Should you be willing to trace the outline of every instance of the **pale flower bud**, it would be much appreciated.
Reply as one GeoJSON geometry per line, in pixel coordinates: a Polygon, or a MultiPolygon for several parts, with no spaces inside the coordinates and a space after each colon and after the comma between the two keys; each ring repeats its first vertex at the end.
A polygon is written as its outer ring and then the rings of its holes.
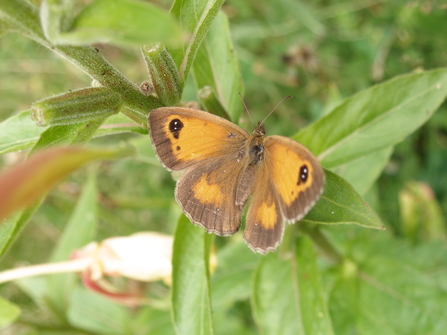
{"type": "Polygon", "coordinates": [[[121,292],[112,285],[109,281],[105,280],[104,276],[116,277],[120,276],[139,281],[148,282],[162,280],[169,286],[171,282],[172,266],[171,262],[172,254],[173,237],[168,235],[152,232],[142,232],[126,237],[116,237],[107,239],[100,243],[93,242],[81,249],[73,252],[71,259],[83,259],[90,258],[91,262],[89,266],[82,274],[82,279],[85,286],[94,291],[118,302],[128,305],[138,305],[146,301],[141,294],[133,292],[121,292]]]}

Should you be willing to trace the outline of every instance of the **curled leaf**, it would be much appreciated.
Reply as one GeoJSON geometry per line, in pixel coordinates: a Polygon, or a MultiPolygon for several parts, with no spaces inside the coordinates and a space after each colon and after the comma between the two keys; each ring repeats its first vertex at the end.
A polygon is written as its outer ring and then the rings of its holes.
{"type": "Polygon", "coordinates": [[[0,175],[0,192],[2,201],[0,203],[0,219],[4,219],[17,210],[30,205],[36,201],[50,190],[53,185],[60,181],[69,174],[86,163],[98,159],[111,159],[120,157],[124,154],[128,154],[129,150],[117,149],[90,149],[78,147],[58,147],[43,151],[32,156],[25,162],[11,168],[0,175]]]}

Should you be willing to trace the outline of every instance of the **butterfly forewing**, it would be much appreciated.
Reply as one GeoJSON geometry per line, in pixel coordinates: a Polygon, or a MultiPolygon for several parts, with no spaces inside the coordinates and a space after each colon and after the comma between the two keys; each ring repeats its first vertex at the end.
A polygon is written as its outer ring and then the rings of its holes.
{"type": "Polygon", "coordinates": [[[244,140],[250,136],[243,129],[232,123],[226,120],[206,112],[188,108],[165,107],[156,109],[150,112],[149,117],[149,123],[151,138],[159,158],[166,167],[172,170],[182,170],[196,163],[209,158],[225,155],[236,151],[244,140]]]}
{"type": "Polygon", "coordinates": [[[267,166],[272,180],[279,195],[282,211],[287,221],[294,222],[304,217],[307,213],[315,204],[319,198],[323,190],[324,182],[324,172],[320,164],[310,151],[298,142],[282,136],[270,136],[265,139],[264,145],[265,151],[265,163],[267,166]]]}

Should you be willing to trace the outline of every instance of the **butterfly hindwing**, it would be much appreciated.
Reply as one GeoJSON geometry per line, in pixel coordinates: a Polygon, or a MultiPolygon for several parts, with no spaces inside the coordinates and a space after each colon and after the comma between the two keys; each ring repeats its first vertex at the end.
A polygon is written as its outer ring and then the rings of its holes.
{"type": "Polygon", "coordinates": [[[196,164],[187,169],[178,182],[176,189],[176,198],[183,210],[192,222],[201,226],[206,229],[208,233],[212,232],[222,236],[227,236],[233,234],[239,229],[244,205],[236,205],[235,198],[238,184],[244,169],[244,161],[234,164],[228,164],[228,162],[235,162],[234,154],[216,158],[210,159],[196,164]]]}
{"type": "Polygon", "coordinates": [[[280,200],[266,165],[264,161],[260,163],[255,175],[254,185],[251,202],[246,217],[246,224],[244,232],[244,239],[251,249],[257,252],[263,253],[274,250],[280,243],[282,239],[284,227],[284,219],[281,210],[280,200]]]}

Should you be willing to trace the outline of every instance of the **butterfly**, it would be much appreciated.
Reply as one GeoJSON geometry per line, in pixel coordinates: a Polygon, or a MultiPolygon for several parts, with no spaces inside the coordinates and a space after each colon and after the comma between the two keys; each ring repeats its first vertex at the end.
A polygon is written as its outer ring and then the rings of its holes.
{"type": "Polygon", "coordinates": [[[183,107],[162,107],[151,111],[148,118],[151,139],[158,158],[167,169],[173,171],[185,170],[176,185],[175,198],[188,218],[195,224],[205,228],[208,233],[214,233],[221,236],[229,236],[238,231],[246,202],[251,195],[251,200],[246,217],[244,240],[253,251],[263,253],[275,250],[282,240],[285,222],[293,223],[303,218],[319,199],[323,191],[325,178],[323,169],[314,155],[303,145],[289,138],[275,135],[266,137],[263,123],[259,122],[251,135],[240,127],[227,120],[207,112],[183,107]]]}

